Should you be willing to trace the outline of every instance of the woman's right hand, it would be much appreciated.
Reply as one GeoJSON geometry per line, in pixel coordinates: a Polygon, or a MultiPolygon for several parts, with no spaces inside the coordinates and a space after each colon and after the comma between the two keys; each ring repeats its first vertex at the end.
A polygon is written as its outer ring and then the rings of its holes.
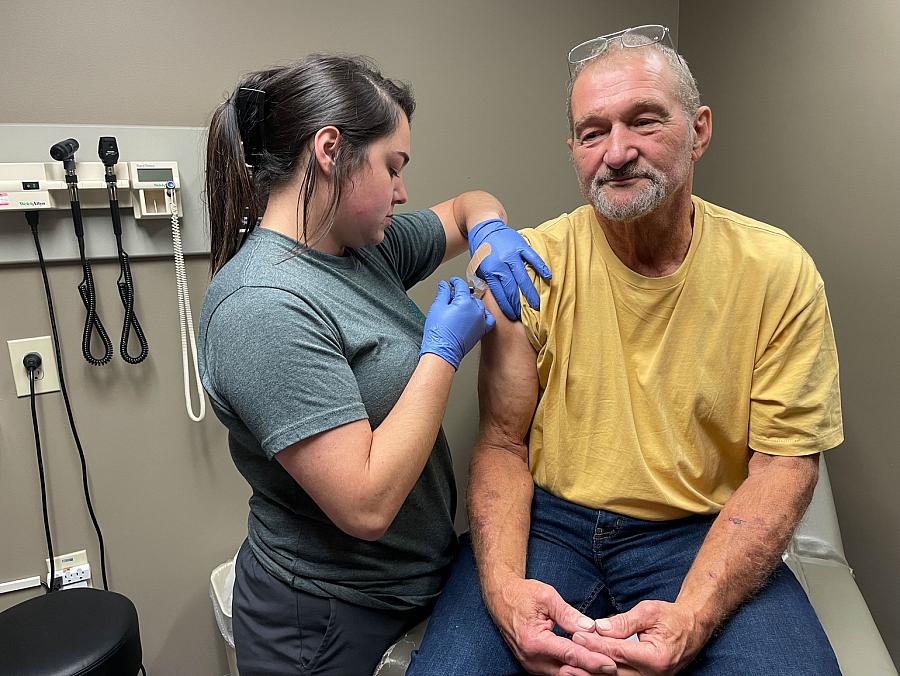
{"type": "Polygon", "coordinates": [[[471,295],[469,288],[465,281],[458,277],[452,277],[449,285],[445,280],[440,281],[436,298],[427,314],[420,354],[432,353],[440,357],[457,369],[462,359],[486,333],[494,327],[496,322],[481,300],[471,295]]]}

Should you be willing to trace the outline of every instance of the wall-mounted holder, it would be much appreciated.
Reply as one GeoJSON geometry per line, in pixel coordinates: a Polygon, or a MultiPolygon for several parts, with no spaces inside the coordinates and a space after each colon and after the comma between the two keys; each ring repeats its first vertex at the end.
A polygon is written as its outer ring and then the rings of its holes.
{"type": "MultiPolygon", "coordinates": [[[[135,219],[162,217],[168,217],[172,216],[171,203],[166,197],[167,183],[174,182],[176,191],[180,189],[178,170],[176,162],[127,162],[134,213],[135,219]]],[[[181,216],[180,199],[176,204],[181,216]]]]}
{"type": "MultiPolygon", "coordinates": [[[[81,148],[75,158],[79,182],[96,181],[99,190],[79,188],[87,252],[93,261],[112,261],[117,259],[116,239],[112,236],[108,195],[103,182],[103,167],[94,151],[101,137],[115,136],[121,155],[115,167],[123,238],[130,259],[170,258],[173,248],[169,216],[151,217],[142,210],[136,219],[134,201],[140,199],[131,183],[128,162],[163,165],[177,163],[176,201],[182,228],[183,248],[186,256],[208,256],[210,251],[207,211],[203,200],[207,139],[207,128],[121,125],[0,124],[0,163],[38,163],[37,171],[19,174],[0,164],[5,201],[11,204],[0,208],[0,269],[7,265],[34,264],[38,258],[23,212],[34,209],[40,213],[40,232],[45,258],[49,263],[78,262],[68,193],[62,190],[38,194],[45,189],[44,181],[65,179],[61,161],[45,170],[42,162],[52,162],[47,150],[62,139],[74,138],[80,140],[81,148]],[[24,190],[15,179],[37,180],[40,190],[24,190]],[[10,192],[31,193],[15,197],[30,204],[17,203],[18,209],[12,210],[10,192]],[[128,180],[125,188],[120,180],[128,180]]],[[[144,194],[144,202],[152,211],[153,195],[144,194]]],[[[156,206],[163,204],[157,194],[156,206]]]]}
{"type": "MultiPolygon", "coordinates": [[[[7,211],[54,210],[70,210],[70,203],[63,165],[59,162],[40,163],[0,163],[0,214],[7,211]]],[[[116,183],[120,207],[133,207],[135,219],[172,217],[171,202],[166,199],[166,181],[174,181],[176,191],[181,189],[177,162],[123,162],[115,166],[116,183]]],[[[82,209],[108,209],[109,205],[104,174],[105,166],[100,162],[76,162],[79,194],[82,209]]],[[[178,215],[182,216],[181,200],[177,200],[178,215]]]]}

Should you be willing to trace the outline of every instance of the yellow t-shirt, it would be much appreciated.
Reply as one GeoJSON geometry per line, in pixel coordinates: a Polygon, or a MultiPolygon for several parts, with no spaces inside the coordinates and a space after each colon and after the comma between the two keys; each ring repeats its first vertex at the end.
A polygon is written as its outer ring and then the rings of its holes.
{"type": "Polygon", "coordinates": [[[521,232],[554,272],[549,283],[532,276],[541,294],[541,309],[535,312],[522,300],[522,320],[537,355],[540,395],[529,438],[529,464],[535,483],[555,495],[581,505],[650,520],[672,519],[692,514],[718,512],[747,475],[750,449],[773,455],[805,455],[833,448],[843,441],[837,354],[822,280],[806,251],[784,232],[694,197],[693,235],[688,254],[675,274],[652,279],[631,271],[612,251],[590,205],[521,232]]]}

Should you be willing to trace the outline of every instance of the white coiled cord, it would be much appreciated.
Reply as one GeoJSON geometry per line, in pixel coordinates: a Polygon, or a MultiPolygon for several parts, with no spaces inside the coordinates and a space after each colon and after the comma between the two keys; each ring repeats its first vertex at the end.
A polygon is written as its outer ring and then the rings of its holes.
{"type": "Polygon", "coordinates": [[[171,223],[174,257],[176,286],[178,299],[180,338],[181,337],[185,406],[189,417],[192,421],[199,422],[205,417],[205,399],[198,367],[197,350],[183,250],[179,221],[177,202],[174,188],[166,188],[166,198],[171,211],[171,223]],[[199,414],[194,414],[190,390],[190,371],[188,357],[188,345],[190,345],[195,380],[199,401],[199,414]]]}

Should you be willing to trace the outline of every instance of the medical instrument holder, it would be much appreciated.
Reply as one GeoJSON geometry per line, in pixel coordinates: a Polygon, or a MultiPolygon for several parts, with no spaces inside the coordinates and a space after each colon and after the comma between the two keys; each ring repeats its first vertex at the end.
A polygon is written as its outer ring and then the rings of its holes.
{"type": "Polygon", "coordinates": [[[124,311],[124,317],[120,343],[120,355],[127,364],[138,364],[144,361],[149,353],[149,346],[141,325],[134,310],[134,285],[128,253],[123,248],[121,219],[118,200],[117,181],[115,169],[119,156],[117,143],[115,137],[108,136],[99,138],[98,153],[105,168],[105,178],[107,186],[109,206],[115,239],[120,270],[117,286],[124,311]],[[129,354],[128,345],[132,329],[140,347],[140,352],[136,355],[129,354]]]}
{"type": "Polygon", "coordinates": [[[82,350],[85,361],[94,366],[103,366],[111,361],[113,354],[111,342],[96,310],[96,294],[91,265],[86,253],[76,166],[74,154],[79,148],[78,142],[72,137],[53,145],[50,149],[50,155],[56,160],[62,162],[70,204],[71,215],[78,244],[80,259],[83,271],[83,277],[77,288],[86,312],[85,324],[83,333],[82,350]],[[91,347],[92,337],[95,330],[104,348],[103,354],[99,357],[94,356],[91,347]]]}
{"type": "MultiPolygon", "coordinates": [[[[102,162],[88,162],[74,161],[72,169],[77,177],[77,181],[67,177],[65,168],[58,162],[14,163],[0,163],[0,214],[7,211],[66,210],[71,207],[68,198],[75,189],[82,209],[109,209],[107,198],[108,186],[106,168],[102,162]]],[[[172,180],[176,185],[176,190],[180,189],[177,162],[140,162],[121,162],[114,167],[115,182],[119,207],[133,208],[135,219],[152,218],[168,218],[172,215],[165,197],[165,181],[172,180]],[[165,180],[139,180],[142,175],[153,169],[171,170],[172,177],[165,180]]],[[[179,204],[179,216],[183,215],[179,204]]]]}

